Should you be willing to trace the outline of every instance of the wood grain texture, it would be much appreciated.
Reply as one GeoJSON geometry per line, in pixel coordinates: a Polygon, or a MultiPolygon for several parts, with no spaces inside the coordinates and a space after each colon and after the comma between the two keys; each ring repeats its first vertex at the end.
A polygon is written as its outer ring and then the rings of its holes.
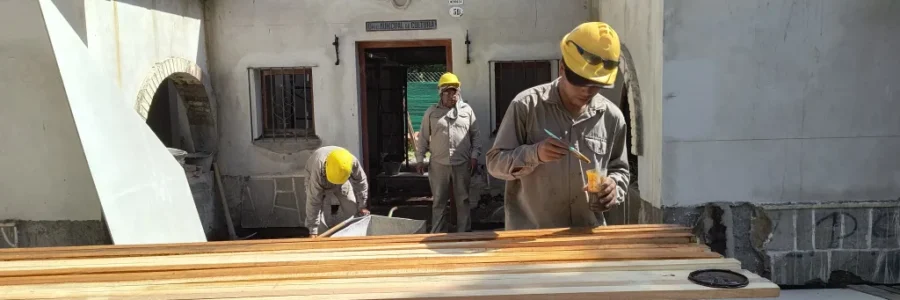
{"type": "Polygon", "coordinates": [[[695,241],[687,228],[669,225],[627,225],[582,229],[561,229],[368,237],[271,240],[154,245],[39,248],[0,251],[0,298],[7,299],[303,299],[532,299],[663,299],[775,297],[779,288],[767,280],[740,269],[740,262],[722,257],[695,241]],[[749,287],[733,290],[709,289],[689,282],[686,276],[691,271],[706,268],[728,269],[743,272],[752,280],[749,287]]]}

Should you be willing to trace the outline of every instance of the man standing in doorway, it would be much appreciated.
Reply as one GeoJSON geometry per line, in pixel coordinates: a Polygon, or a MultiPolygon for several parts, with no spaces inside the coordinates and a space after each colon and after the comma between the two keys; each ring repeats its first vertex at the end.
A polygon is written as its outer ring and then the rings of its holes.
{"type": "Polygon", "coordinates": [[[352,217],[359,215],[368,215],[369,212],[366,207],[368,194],[368,186],[366,174],[362,169],[357,158],[344,148],[333,146],[325,146],[314,151],[307,161],[305,169],[308,173],[306,180],[306,225],[312,237],[316,237],[320,231],[324,231],[352,217]]]}
{"type": "Polygon", "coordinates": [[[443,217],[452,190],[457,213],[457,232],[464,232],[468,230],[470,209],[469,189],[472,175],[481,151],[478,141],[480,134],[473,109],[460,98],[460,82],[456,75],[446,72],[440,78],[438,84],[440,99],[438,103],[428,108],[423,116],[420,128],[420,137],[416,142],[417,171],[424,174],[426,167],[424,160],[426,151],[431,153],[428,168],[430,186],[433,195],[432,224],[432,232],[442,231],[446,222],[443,217]]]}
{"type": "Polygon", "coordinates": [[[559,77],[554,81],[525,90],[513,99],[501,123],[493,146],[486,155],[488,172],[493,176],[507,181],[505,193],[506,230],[570,227],[593,227],[607,224],[601,213],[624,201],[629,175],[626,144],[625,119],[620,109],[598,93],[602,89],[612,88],[617,74],[620,54],[620,43],[616,32],[607,24],[600,22],[589,22],[578,26],[564,37],[560,44],[563,59],[560,64],[559,77]],[[589,192],[585,182],[586,170],[596,169],[607,174],[596,192],[589,192]],[[569,145],[589,158],[592,163],[585,163],[567,149],[569,145]],[[553,139],[548,131],[562,140],[553,139]]]}

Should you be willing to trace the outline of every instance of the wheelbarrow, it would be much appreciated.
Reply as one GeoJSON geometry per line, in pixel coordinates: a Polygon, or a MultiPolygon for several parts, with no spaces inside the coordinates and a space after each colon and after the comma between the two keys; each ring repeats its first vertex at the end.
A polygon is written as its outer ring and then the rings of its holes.
{"type": "Polygon", "coordinates": [[[424,220],[417,220],[392,217],[393,212],[399,207],[393,207],[387,216],[383,216],[371,214],[366,216],[358,217],[352,217],[333,227],[327,231],[319,235],[319,237],[354,237],[369,236],[392,235],[415,234],[425,233],[426,223],[424,220]]]}

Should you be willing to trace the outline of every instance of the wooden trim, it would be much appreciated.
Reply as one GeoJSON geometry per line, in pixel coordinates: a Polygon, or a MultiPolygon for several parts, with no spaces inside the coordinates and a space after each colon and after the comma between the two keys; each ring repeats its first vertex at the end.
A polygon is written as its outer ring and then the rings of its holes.
{"type": "Polygon", "coordinates": [[[362,138],[362,148],[363,150],[362,159],[365,172],[371,177],[376,175],[371,173],[370,164],[368,127],[368,104],[366,92],[366,74],[365,51],[369,49],[398,48],[445,47],[445,62],[448,73],[453,71],[452,49],[452,39],[431,39],[429,40],[400,40],[378,41],[357,41],[357,51],[359,82],[360,116],[360,126],[362,138]]]}

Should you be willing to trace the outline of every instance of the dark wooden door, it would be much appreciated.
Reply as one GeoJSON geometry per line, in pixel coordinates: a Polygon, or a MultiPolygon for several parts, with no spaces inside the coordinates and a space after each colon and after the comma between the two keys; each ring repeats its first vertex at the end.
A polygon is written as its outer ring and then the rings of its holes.
{"type": "Polygon", "coordinates": [[[368,178],[373,178],[385,171],[385,161],[400,163],[406,160],[407,152],[407,136],[408,132],[406,120],[406,106],[407,66],[385,65],[378,62],[367,62],[366,69],[366,89],[368,105],[368,117],[369,170],[371,174],[368,178]]]}

